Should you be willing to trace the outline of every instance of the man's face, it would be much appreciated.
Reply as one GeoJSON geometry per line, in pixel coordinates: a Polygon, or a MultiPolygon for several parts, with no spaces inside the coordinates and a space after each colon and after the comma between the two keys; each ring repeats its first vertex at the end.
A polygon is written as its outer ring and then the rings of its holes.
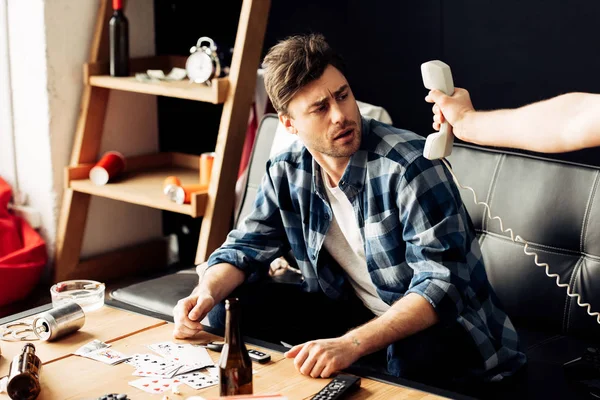
{"type": "Polygon", "coordinates": [[[361,140],[361,130],[360,115],[356,101],[345,77],[338,69],[329,64],[320,78],[303,87],[293,98],[288,106],[288,116],[280,114],[280,120],[289,132],[297,135],[313,156],[319,161],[321,156],[326,156],[334,158],[348,158],[358,150],[361,140]]]}

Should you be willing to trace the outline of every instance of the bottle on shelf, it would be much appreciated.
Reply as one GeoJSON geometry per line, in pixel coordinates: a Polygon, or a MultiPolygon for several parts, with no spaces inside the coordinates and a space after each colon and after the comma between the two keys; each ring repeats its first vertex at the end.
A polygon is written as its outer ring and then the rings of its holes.
{"type": "Polygon", "coordinates": [[[245,394],[253,394],[252,371],[252,364],[242,337],[240,327],[241,323],[240,306],[238,298],[226,299],[226,319],[225,342],[221,354],[219,364],[220,388],[220,395],[225,396],[245,394]]]}
{"type": "Polygon", "coordinates": [[[113,0],[113,14],[109,22],[109,42],[110,52],[109,56],[110,60],[110,75],[116,77],[129,76],[129,44],[128,21],[123,12],[123,0],[113,0]]]}

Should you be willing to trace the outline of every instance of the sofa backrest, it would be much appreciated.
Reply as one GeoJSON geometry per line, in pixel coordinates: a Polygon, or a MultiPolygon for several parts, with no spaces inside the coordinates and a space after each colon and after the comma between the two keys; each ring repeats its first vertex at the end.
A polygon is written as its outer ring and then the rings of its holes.
{"type": "MultiPolygon", "coordinates": [[[[510,228],[530,243],[529,248],[539,254],[538,262],[550,264],[550,273],[559,274],[561,283],[568,283],[575,292],[581,294],[583,302],[591,303],[592,311],[600,311],[600,194],[598,188],[600,168],[557,161],[516,153],[483,149],[467,145],[456,145],[449,159],[461,185],[473,187],[480,201],[488,202],[493,216],[501,216],[505,229],[510,228]]],[[[555,278],[546,277],[545,268],[536,265],[533,257],[524,254],[524,244],[511,242],[509,233],[502,233],[498,221],[484,218],[485,207],[475,204],[471,191],[461,189],[461,194],[479,237],[489,280],[509,316],[516,324],[534,328],[550,329],[558,333],[587,337],[598,337],[600,326],[595,319],[577,304],[577,299],[567,296],[566,288],[557,287],[555,278]]]]}
{"type": "Polygon", "coordinates": [[[245,217],[250,214],[254,207],[254,202],[263,177],[266,171],[266,164],[270,157],[270,151],[273,144],[279,121],[275,114],[267,114],[261,121],[258,128],[255,140],[248,164],[245,188],[241,196],[240,203],[234,217],[234,226],[239,226],[245,217]]]}

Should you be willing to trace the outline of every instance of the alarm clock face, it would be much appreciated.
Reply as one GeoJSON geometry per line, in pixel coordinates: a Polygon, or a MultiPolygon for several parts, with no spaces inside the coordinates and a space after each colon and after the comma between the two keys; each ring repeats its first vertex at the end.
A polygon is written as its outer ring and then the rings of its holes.
{"type": "Polygon", "coordinates": [[[210,56],[204,52],[197,52],[190,55],[187,60],[186,64],[186,68],[187,74],[190,80],[197,83],[203,83],[209,80],[212,76],[214,71],[214,67],[213,62],[210,56]]]}

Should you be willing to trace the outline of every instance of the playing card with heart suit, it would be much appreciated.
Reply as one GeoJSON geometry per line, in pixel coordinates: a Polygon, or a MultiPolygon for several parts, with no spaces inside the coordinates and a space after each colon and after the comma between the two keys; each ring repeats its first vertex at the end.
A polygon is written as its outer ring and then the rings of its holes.
{"type": "Polygon", "coordinates": [[[129,385],[135,387],[144,391],[148,393],[160,394],[170,389],[173,385],[182,382],[178,379],[151,378],[145,377],[146,378],[141,378],[134,381],[128,382],[129,385]]]}
{"type": "Polygon", "coordinates": [[[168,359],[184,364],[178,374],[183,374],[210,366],[212,367],[214,363],[207,350],[199,346],[188,344],[179,344],[171,342],[162,342],[148,345],[147,347],[168,359]]]}
{"type": "Polygon", "coordinates": [[[179,369],[181,368],[182,364],[151,354],[134,354],[130,360],[126,363],[133,365],[136,369],[132,374],[136,376],[153,377],[172,378],[179,369]]]}
{"type": "Polygon", "coordinates": [[[176,375],[182,366],[183,365],[179,363],[168,362],[163,364],[160,368],[156,369],[150,369],[141,367],[135,370],[132,375],[139,376],[151,377],[172,378],[176,375]]]}
{"type": "Polygon", "coordinates": [[[103,362],[103,363],[111,365],[115,365],[119,363],[123,362],[129,359],[131,357],[124,354],[113,349],[107,348],[102,349],[91,352],[85,354],[84,357],[103,362]]]}

